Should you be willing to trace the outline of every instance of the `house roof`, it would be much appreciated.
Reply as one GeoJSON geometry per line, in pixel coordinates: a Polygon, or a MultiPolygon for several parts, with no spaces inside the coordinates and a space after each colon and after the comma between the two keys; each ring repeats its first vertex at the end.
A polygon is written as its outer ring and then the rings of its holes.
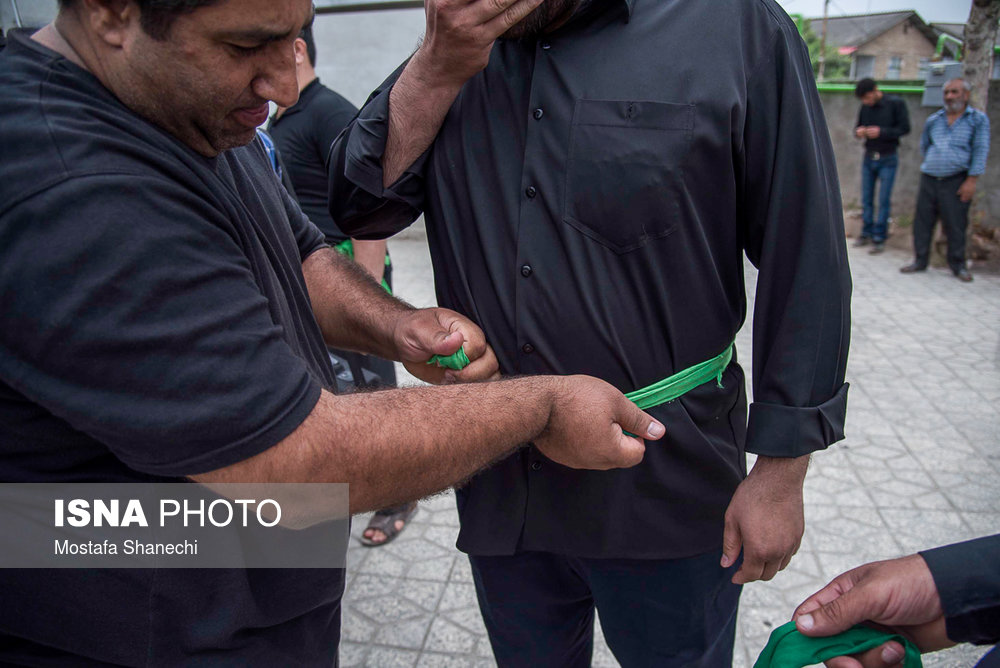
{"type": "MultiPolygon", "coordinates": [[[[937,35],[914,10],[904,11],[827,17],[827,44],[837,47],[860,47],[902,23],[906,21],[912,21],[914,26],[922,32],[930,42],[936,41],[937,35]]],[[[823,18],[809,18],[811,29],[818,35],[822,33],[823,18]]]]}
{"type": "MultiPolygon", "coordinates": [[[[931,28],[935,30],[938,34],[945,33],[960,40],[964,40],[965,23],[931,23],[931,28]]],[[[996,46],[1000,46],[1000,30],[998,32],[995,43],[996,46]]]]}

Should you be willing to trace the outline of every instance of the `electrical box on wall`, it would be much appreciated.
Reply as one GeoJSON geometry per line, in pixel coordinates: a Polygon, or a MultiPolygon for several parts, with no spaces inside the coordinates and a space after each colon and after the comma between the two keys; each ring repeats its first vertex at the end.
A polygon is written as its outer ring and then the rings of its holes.
{"type": "Polygon", "coordinates": [[[925,85],[922,101],[922,106],[943,107],[943,87],[946,82],[963,75],[963,66],[961,62],[947,61],[930,63],[925,85]]]}

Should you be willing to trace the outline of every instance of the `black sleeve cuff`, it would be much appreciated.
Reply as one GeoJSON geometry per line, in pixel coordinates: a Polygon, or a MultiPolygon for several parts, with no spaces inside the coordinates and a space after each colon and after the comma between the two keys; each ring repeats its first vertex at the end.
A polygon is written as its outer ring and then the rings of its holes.
{"type": "Polygon", "coordinates": [[[956,642],[968,642],[978,644],[994,644],[1000,642],[1000,534],[924,551],[920,553],[930,569],[939,593],[946,620],[947,637],[956,642]]]}
{"type": "Polygon", "coordinates": [[[831,399],[816,407],[797,407],[755,402],[750,407],[746,446],[746,450],[757,455],[794,458],[823,449],[844,438],[844,427],[849,384],[845,383],[831,399]]]}

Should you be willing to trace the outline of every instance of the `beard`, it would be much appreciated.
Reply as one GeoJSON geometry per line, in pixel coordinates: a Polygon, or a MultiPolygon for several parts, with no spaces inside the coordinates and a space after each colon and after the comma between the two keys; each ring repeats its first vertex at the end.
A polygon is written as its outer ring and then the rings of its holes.
{"type": "Polygon", "coordinates": [[[557,21],[561,23],[570,17],[582,4],[584,0],[545,0],[526,17],[506,31],[499,39],[506,40],[515,40],[534,39],[542,34],[557,21]]]}
{"type": "Polygon", "coordinates": [[[945,105],[946,110],[951,113],[958,113],[964,111],[966,103],[960,100],[956,100],[954,101],[946,102],[945,105]]]}

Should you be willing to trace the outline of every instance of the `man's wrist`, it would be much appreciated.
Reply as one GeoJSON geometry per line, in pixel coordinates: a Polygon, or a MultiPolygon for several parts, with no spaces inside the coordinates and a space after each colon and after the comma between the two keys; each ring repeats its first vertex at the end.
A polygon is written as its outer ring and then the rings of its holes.
{"type": "Polygon", "coordinates": [[[404,71],[408,75],[424,94],[456,95],[461,88],[470,77],[460,74],[456,74],[456,70],[446,64],[442,63],[429,52],[429,48],[424,44],[414,54],[404,71]]]}
{"type": "Polygon", "coordinates": [[[778,484],[801,488],[807,473],[810,455],[805,455],[797,457],[775,457],[762,455],[757,458],[751,473],[757,477],[766,477],[773,480],[778,484]]]}

